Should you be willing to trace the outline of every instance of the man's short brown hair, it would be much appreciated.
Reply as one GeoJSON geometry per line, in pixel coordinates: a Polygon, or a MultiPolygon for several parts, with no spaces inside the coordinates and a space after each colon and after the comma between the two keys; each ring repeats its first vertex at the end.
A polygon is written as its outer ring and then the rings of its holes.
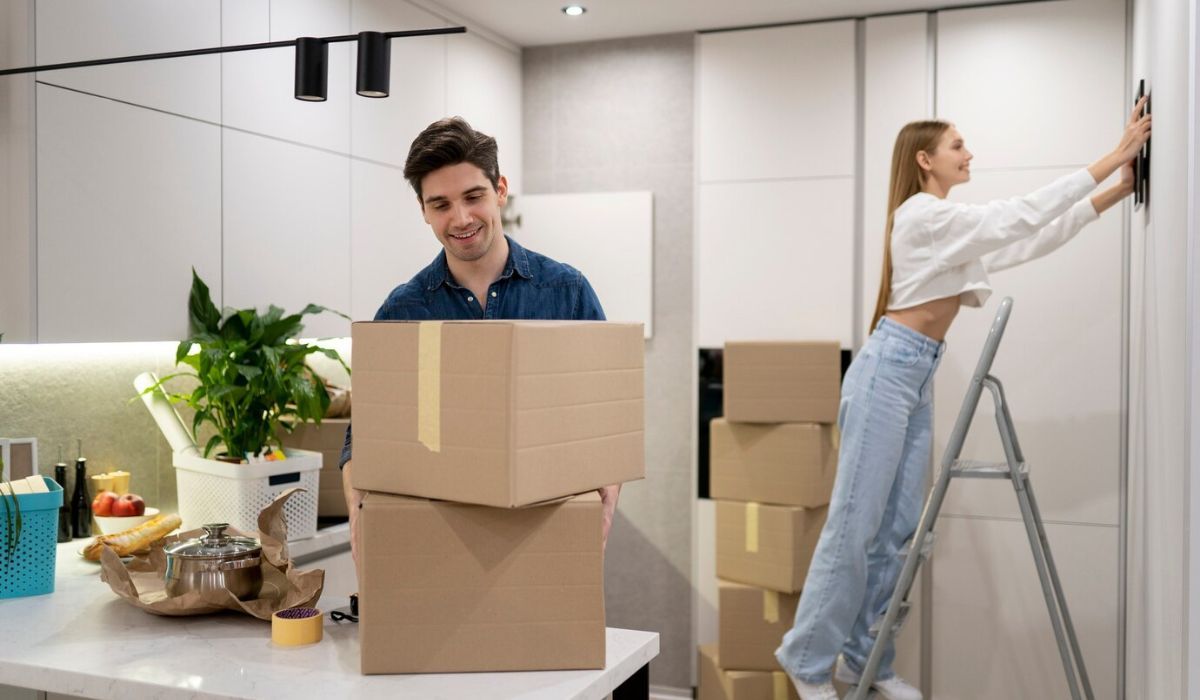
{"type": "Polygon", "coordinates": [[[417,194],[419,200],[423,201],[421,182],[426,175],[440,168],[466,162],[477,166],[490,181],[494,189],[498,188],[499,176],[497,144],[494,138],[473,129],[463,118],[455,116],[434,122],[421,132],[412,143],[404,168],[404,175],[417,194]]]}

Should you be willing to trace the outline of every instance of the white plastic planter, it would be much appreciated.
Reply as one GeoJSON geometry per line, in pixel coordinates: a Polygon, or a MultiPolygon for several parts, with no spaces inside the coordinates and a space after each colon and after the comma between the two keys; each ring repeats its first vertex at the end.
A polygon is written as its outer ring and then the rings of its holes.
{"type": "Polygon", "coordinates": [[[208,523],[223,522],[247,533],[256,533],[258,514],[281,493],[291,488],[300,487],[306,491],[293,495],[284,506],[289,542],[310,538],[316,534],[318,506],[319,476],[322,465],[322,453],[288,448],[284,450],[287,460],[254,464],[237,464],[204,458],[188,452],[174,452],[172,461],[176,471],[179,511],[184,530],[194,529],[208,523]]]}

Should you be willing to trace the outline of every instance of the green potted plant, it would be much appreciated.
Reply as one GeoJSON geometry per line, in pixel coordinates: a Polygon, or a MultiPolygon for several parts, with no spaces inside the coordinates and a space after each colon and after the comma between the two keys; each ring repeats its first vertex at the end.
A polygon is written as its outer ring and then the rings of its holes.
{"type": "Polygon", "coordinates": [[[263,315],[254,309],[219,311],[211,300],[209,289],[194,270],[189,302],[189,336],[178,344],[175,359],[177,364],[191,369],[166,376],[143,393],[160,388],[169,380],[183,376],[194,378],[196,384],[189,392],[166,392],[171,401],[185,404],[195,411],[191,427],[195,435],[207,423],[217,432],[204,444],[203,455],[208,458],[219,445],[225,448],[217,457],[225,461],[243,462],[247,456],[255,456],[280,445],[280,430],[290,432],[298,422],[320,422],[331,402],[323,381],[306,363],[306,357],[317,352],[337,361],[349,371],[338,351],[295,341],[302,328],[302,316],[328,311],[344,315],[311,303],[298,313],[289,315],[272,304],[263,315]]]}
{"type": "Polygon", "coordinates": [[[159,379],[140,391],[143,397],[159,391],[174,403],[182,403],[194,410],[191,434],[198,437],[201,427],[211,425],[215,432],[199,451],[193,444],[173,450],[179,508],[185,529],[221,521],[245,532],[255,532],[258,513],[283,491],[298,486],[307,490],[290,498],[284,509],[290,539],[302,539],[316,534],[316,502],[322,461],[320,452],[280,448],[280,431],[291,432],[300,422],[320,422],[331,402],[323,380],[306,363],[306,358],[318,353],[335,360],[350,372],[338,351],[296,341],[305,315],[324,312],[341,313],[312,304],[292,315],[271,304],[264,314],[252,309],[217,309],[204,282],[194,271],[189,301],[189,336],[178,344],[175,363],[188,368],[159,379]],[[165,383],[178,377],[190,377],[194,383],[189,391],[165,391],[165,383]]]}

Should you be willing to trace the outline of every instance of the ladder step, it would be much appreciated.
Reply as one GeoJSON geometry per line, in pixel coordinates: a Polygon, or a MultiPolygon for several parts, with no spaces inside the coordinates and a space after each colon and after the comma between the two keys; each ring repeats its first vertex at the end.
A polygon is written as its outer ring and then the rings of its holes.
{"type": "MultiPolygon", "coordinates": [[[[936,533],[931,531],[926,535],[922,545],[920,555],[922,563],[928,560],[932,552],[936,533]]],[[[906,560],[911,552],[915,536],[909,539],[897,553],[897,557],[902,561],[906,560]]]]}
{"type": "MultiPolygon", "coordinates": [[[[891,632],[893,639],[897,636],[900,630],[904,624],[911,609],[911,603],[906,600],[901,602],[897,617],[891,632]]],[[[868,635],[872,637],[877,637],[882,626],[884,616],[880,616],[871,626],[868,631],[868,635]]]]}
{"type": "MultiPolygon", "coordinates": [[[[970,478],[1010,479],[1010,468],[1008,462],[989,462],[969,460],[955,460],[951,466],[951,477],[970,478]]],[[[1021,462],[1018,467],[1020,475],[1024,476],[1028,474],[1027,463],[1021,462]]]]}

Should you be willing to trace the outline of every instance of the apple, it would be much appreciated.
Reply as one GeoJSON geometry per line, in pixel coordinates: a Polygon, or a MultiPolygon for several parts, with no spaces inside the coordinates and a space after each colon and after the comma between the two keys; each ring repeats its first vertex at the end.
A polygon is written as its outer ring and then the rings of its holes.
{"type": "Polygon", "coordinates": [[[103,516],[109,516],[113,515],[113,508],[114,502],[118,499],[118,495],[112,491],[102,490],[95,497],[91,505],[91,508],[94,515],[103,516]]]}
{"type": "Polygon", "coordinates": [[[144,500],[138,494],[128,493],[118,497],[112,504],[112,515],[118,517],[140,516],[144,514],[145,508],[144,500]]]}

